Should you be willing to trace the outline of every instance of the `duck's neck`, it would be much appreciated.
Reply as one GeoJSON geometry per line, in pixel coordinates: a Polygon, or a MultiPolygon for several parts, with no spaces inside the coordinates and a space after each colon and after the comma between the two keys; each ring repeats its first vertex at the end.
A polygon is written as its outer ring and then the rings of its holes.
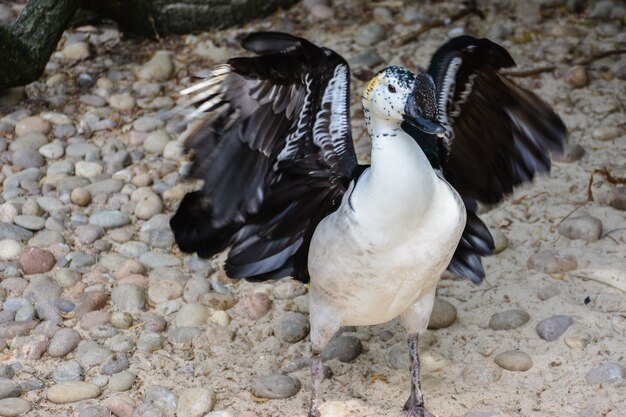
{"type": "Polygon", "coordinates": [[[435,187],[436,176],[427,158],[419,146],[412,137],[402,130],[399,123],[373,118],[366,118],[368,132],[372,139],[371,162],[371,168],[360,194],[369,200],[373,209],[386,214],[390,211],[398,215],[406,214],[412,216],[419,216],[421,210],[425,210],[432,197],[435,187]]]}

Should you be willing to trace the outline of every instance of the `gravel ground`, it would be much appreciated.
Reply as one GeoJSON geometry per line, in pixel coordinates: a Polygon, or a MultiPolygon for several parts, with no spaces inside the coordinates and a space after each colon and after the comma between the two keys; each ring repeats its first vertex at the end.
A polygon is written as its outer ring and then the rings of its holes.
{"type": "MultiPolygon", "coordinates": [[[[489,37],[509,49],[522,71],[554,64],[554,69],[515,80],[536,92],[559,111],[571,132],[567,153],[554,156],[553,174],[520,191],[497,208],[485,209],[483,216],[496,238],[498,254],[485,260],[487,279],[480,287],[444,276],[429,331],[421,340],[425,402],[437,416],[623,416],[626,405],[626,213],[625,55],[615,55],[576,66],[597,53],[625,48],[626,5],[617,1],[532,1],[524,3],[497,1],[484,6],[485,20],[472,17],[431,31],[400,47],[395,41],[428,20],[448,16],[459,9],[456,3],[334,1],[306,1],[248,26],[211,33],[167,37],[158,42],[126,40],[114,26],[83,26],[66,31],[41,80],[0,95],[0,360],[0,416],[108,416],[303,417],[309,399],[307,287],[290,279],[256,285],[227,279],[218,260],[208,261],[178,252],[167,223],[183,195],[199,184],[183,180],[187,168],[179,138],[186,128],[184,101],[177,93],[212,65],[239,53],[239,35],[259,29],[292,32],[334,49],[348,59],[353,69],[353,116],[357,153],[365,161],[369,151],[359,99],[364,80],[386,65],[402,65],[414,70],[426,67],[431,53],[449,37],[464,33],[489,37]]],[[[408,361],[403,332],[396,321],[377,326],[343,329],[325,352],[328,379],[323,382],[323,416],[399,416],[409,388],[408,361]]],[[[12,21],[19,5],[0,4],[0,22],[12,21]]]]}

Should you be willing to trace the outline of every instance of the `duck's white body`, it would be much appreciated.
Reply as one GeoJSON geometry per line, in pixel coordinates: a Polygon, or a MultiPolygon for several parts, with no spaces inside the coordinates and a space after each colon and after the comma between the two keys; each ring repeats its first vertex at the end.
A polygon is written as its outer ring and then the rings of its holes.
{"type": "Polygon", "coordinates": [[[339,209],[324,219],[316,228],[309,251],[309,269],[311,277],[310,303],[312,338],[313,345],[324,345],[341,325],[367,325],[378,324],[402,315],[407,330],[418,332],[425,330],[432,307],[437,281],[449,263],[465,226],[466,214],[462,201],[456,191],[444,180],[437,175],[417,143],[395,125],[376,124],[373,120],[370,129],[373,140],[371,165],[345,195],[339,209]]]}

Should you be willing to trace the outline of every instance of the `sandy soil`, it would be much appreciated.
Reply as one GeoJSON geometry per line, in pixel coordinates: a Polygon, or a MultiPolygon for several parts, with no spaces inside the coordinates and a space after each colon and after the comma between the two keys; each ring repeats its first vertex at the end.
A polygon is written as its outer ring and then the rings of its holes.
{"type": "MultiPolygon", "coordinates": [[[[332,48],[349,59],[371,48],[377,51],[387,65],[426,67],[432,52],[448,38],[447,31],[458,26],[474,36],[488,36],[504,26],[512,35],[496,40],[509,50],[522,70],[555,64],[558,70],[516,80],[534,91],[557,109],[570,130],[570,143],[583,146],[586,155],[574,162],[554,163],[550,178],[541,178],[482,215],[488,225],[503,232],[510,241],[505,251],[484,260],[488,276],[481,286],[453,279],[442,280],[438,294],[458,308],[458,319],[451,327],[431,332],[436,340],[429,350],[446,365],[425,367],[424,388],[427,407],[438,416],[555,416],[616,417],[626,415],[626,384],[586,385],[585,375],[593,366],[611,361],[626,365],[626,214],[608,205],[616,187],[600,175],[595,175],[591,187],[596,201],[587,201],[587,187],[593,170],[607,167],[616,177],[626,174],[625,82],[612,75],[626,62],[617,55],[586,65],[590,84],[574,89],[563,77],[571,63],[605,50],[623,48],[626,38],[618,20],[596,21],[557,6],[539,9],[509,6],[506,1],[485,7],[486,20],[465,19],[446,28],[433,29],[403,47],[391,47],[394,38],[416,27],[417,23],[402,23],[405,12],[395,1],[378,2],[392,12],[393,22],[383,23],[388,36],[370,48],[353,42],[359,26],[373,21],[373,2],[334,2],[334,18],[321,23],[309,20],[302,5],[244,27],[190,37],[169,37],[160,44],[124,40],[117,49],[97,52],[108,56],[116,68],[140,65],[158,48],[172,51],[177,68],[177,80],[168,84],[168,95],[191,83],[188,75],[207,67],[209,62],[193,53],[193,42],[210,39],[225,48],[217,53],[225,57],[239,53],[232,41],[234,35],[258,29],[287,30],[332,48]],[[567,239],[556,231],[557,224],[571,215],[590,214],[602,220],[604,230],[602,238],[594,243],[567,239]],[[527,269],[529,256],[545,248],[576,257],[578,268],[571,272],[551,275],[527,269]],[[501,377],[470,378],[471,372],[500,372],[492,360],[498,352],[519,349],[530,355],[534,366],[526,372],[501,371],[501,377]],[[537,336],[536,323],[557,313],[571,316],[575,322],[560,339],[548,343],[537,336]],[[492,314],[518,307],[532,315],[529,323],[511,331],[494,331],[487,327],[492,314]],[[608,141],[596,140],[592,133],[601,126],[619,127],[620,135],[608,141]],[[555,286],[561,293],[544,302],[537,297],[539,288],[555,286]],[[564,338],[579,336],[589,343],[584,347],[570,348],[564,338]]],[[[216,410],[231,410],[235,415],[249,409],[262,417],[303,417],[309,397],[307,368],[293,373],[303,384],[303,389],[292,398],[259,402],[250,395],[249,384],[257,376],[277,372],[283,363],[310,354],[308,341],[288,345],[273,336],[273,323],[281,317],[286,300],[275,300],[270,314],[255,322],[231,316],[237,335],[233,343],[197,345],[184,349],[167,348],[150,355],[136,353],[132,369],[140,380],[127,395],[139,402],[146,384],[160,384],[176,390],[198,386],[210,386],[217,394],[216,410]],[[194,368],[193,378],[178,371],[190,363],[194,368]]],[[[400,417],[410,386],[408,372],[387,367],[386,356],[390,347],[405,341],[401,327],[395,322],[357,330],[365,352],[352,363],[329,362],[334,378],[323,381],[323,417],[400,417]],[[386,329],[394,333],[393,339],[383,342],[377,336],[386,329]]],[[[359,97],[364,82],[353,78],[353,111],[358,153],[365,160],[369,145],[364,135],[359,97]]],[[[423,5],[419,1],[420,12],[427,16],[445,16],[457,6],[446,2],[423,5]]],[[[72,408],[43,402],[28,415],[62,415],[72,408]]],[[[259,290],[259,286],[244,282],[228,284],[237,298],[259,290]]],[[[49,357],[30,365],[44,375],[55,365],[49,357]]],[[[172,214],[176,204],[166,210],[172,214]]]]}

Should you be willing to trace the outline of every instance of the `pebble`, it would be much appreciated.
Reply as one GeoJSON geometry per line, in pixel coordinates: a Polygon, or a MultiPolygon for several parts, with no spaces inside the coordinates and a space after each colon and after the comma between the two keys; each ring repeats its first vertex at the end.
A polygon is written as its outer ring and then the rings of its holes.
{"type": "Polygon", "coordinates": [[[99,175],[103,172],[103,167],[100,163],[96,162],[84,161],[77,161],[75,164],[75,171],[76,175],[81,177],[90,178],[95,177],[99,175]]]}
{"type": "Polygon", "coordinates": [[[90,368],[93,366],[100,365],[111,356],[111,351],[98,343],[90,340],[86,341],[84,340],[78,344],[78,349],[76,353],[76,356],[81,365],[85,368],[90,368]]]}
{"type": "Polygon", "coordinates": [[[104,228],[88,224],[79,226],[75,230],[75,238],[77,242],[84,245],[88,245],[103,237],[105,234],[104,228]]]}
{"type": "Polygon", "coordinates": [[[38,116],[29,116],[31,117],[26,117],[17,122],[15,126],[15,132],[17,136],[24,136],[30,133],[40,133],[45,135],[50,132],[51,128],[50,124],[42,118],[38,116]]]}
{"type": "Polygon", "coordinates": [[[539,322],[536,327],[536,330],[539,337],[547,341],[553,341],[559,338],[573,323],[573,321],[571,317],[564,315],[558,315],[545,319],[539,322]]]}
{"type": "Polygon", "coordinates": [[[19,336],[13,340],[12,345],[15,351],[15,357],[20,359],[35,360],[40,359],[43,354],[46,350],[48,346],[48,340],[45,335],[32,335],[28,336],[19,336]]]}
{"type": "Polygon", "coordinates": [[[55,142],[44,145],[38,151],[41,155],[47,159],[57,159],[62,157],[64,153],[64,149],[62,145],[56,142],[55,142]]]}
{"type": "Polygon", "coordinates": [[[609,141],[617,138],[623,135],[622,131],[618,127],[612,126],[602,126],[597,128],[592,131],[592,135],[593,139],[601,141],[609,141]]]}
{"type": "Polygon", "coordinates": [[[137,73],[137,77],[142,80],[149,81],[164,81],[170,78],[174,70],[174,65],[169,52],[167,51],[157,51],[148,62],[141,67],[137,73]]]}
{"type": "Polygon", "coordinates": [[[177,398],[175,394],[170,390],[164,387],[156,385],[153,385],[146,388],[144,395],[143,401],[145,404],[152,405],[156,406],[157,408],[164,409],[175,410],[177,406],[177,398]]]}
{"type": "Polygon", "coordinates": [[[125,352],[123,353],[130,352],[134,348],[135,344],[134,338],[129,335],[123,334],[116,334],[105,341],[105,345],[114,352],[125,352]]]}
{"type": "Polygon", "coordinates": [[[146,302],[146,295],[144,289],[137,285],[130,283],[122,284],[114,288],[111,292],[111,301],[121,309],[127,311],[138,311],[144,309],[146,302]]]}
{"type": "Polygon", "coordinates": [[[138,261],[144,265],[150,268],[156,268],[174,266],[180,266],[181,260],[176,256],[164,253],[152,252],[146,252],[139,257],[138,261]]]}
{"type": "Polygon", "coordinates": [[[545,250],[536,253],[529,258],[527,262],[527,267],[531,269],[549,274],[555,274],[567,272],[575,269],[578,267],[576,259],[572,256],[562,254],[554,250],[545,250]]]}
{"type": "Polygon", "coordinates": [[[162,279],[149,286],[148,291],[148,299],[151,305],[157,305],[166,302],[166,301],[175,299],[179,297],[183,294],[183,286],[178,281],[166,279],[162,279]]]}
{"type": "Polygon", "coordinates": [[[176,314],[175,318],[175,322],[177,327],[200,327],[204,325],[207,321],[209,316],[209,312],[208,308],[201,304],[192,303],[190,304],[185,304],[176,314]]]}
{"type": "Polygon", "coordinates": [[[240,316],[252,320],[257,320],[266,315],[271,308],[272,302],[268,295],[263,293],[252,293],[237,303],[234,308],[235,313],[240,316]]]}
{"type": "Polygon", "coordinates": [[[211,286],[209,280],[203,277],[193,277],[188,280],[184,287],[183,298],[186,302],[191,303],[199,302],[201,296],[202,296],[210,292],[211,286]]]}
{"type": "Polygon", "coordinates": [[[65,328],[60,330],[53,336],[48,347],[48,354],[53,357],[61,357],[65,356],[76,348],[81,340],[79,333],[72,329],[65,328]]]}
{"type": "MultiPolygon", "coordinates": [[[[235,415],[228,411],[224,410],[221,410],[217,411],[211,412],[205,415],[204,417],[236,417],[235,415]]],[[[241,417],[241,416],[242,415],[238,416],[241,417]]],[[[251,417],[253,416],[248,416],[251,417]]]]}
{"type": "Polygon", "coordinates": [[[572,87],[577,88],[581,88],[586,86],[589,82],[587,72],[584,66],[580,65],[575,65],[568,70],[565,74],[565,79],[572,87]]]}
{"type": "Polygon", "coordinates": [[[14,218],[18,215],[18,213],[17,208],[13,205],[9,203],[3,203],[5,204],[0,204],[0,222],[3,222],[12,223],[14,218]]]}
{"type": "Polygon", "coordinates": [[[54,267],[56,260],[53,254],[47,250],[31,247],[24,247],[19,254],[18,262],[22,271],[27,275],[36,274],[42,274],[50,271],[54,267]]]}
{"type": "Polygon", "coordinates": [[[491,318],[489,322],[489,328],[493,330],[509,330],[517,328],[527,323],[530,319],[530,315],[526,311],[519,309],[512,309],[506,311],[494,314],[491,318]]]}
{"type": "Polygon", "coordinates": [[[362,26],[358,29],[355,38],[356,43],[362,46],[371,46],[380,42],[384,38],[385,34],[384,27],[377,23],[371,23],[362,26]]]}
{"type": "Polygon", "coordinates": [[[621,364],[614,362],[610,362],[595,366],[587,372],[585,378],[587,385],[594,385],[620,382],[626,378],[626,371],[621,364]]]}
{"type": "Polygon", "coordinates": [[[462,375],[464,381],[472,386],[476,386],[476,384],[485,385],[498,381],[502,376],[502,368],[489,361],[480,360],[470,362],[463,370],[462,375]]]}
{"type": "Polygon", "coordinates": [[[562,153],[556,152],[551,154],[553,161],[564,163],[570,163],[575,162],[583,158],[586,152],[584,148],[581,145],[573,143],[568,143],[564,145],[564,149],[562,153]]]}
{"type": "Polygon", "coordinates": [[[80,295],[78,305],[76,306],[75,313],[76,317],[80,319],[87,313],[97,310],[105,306],[109,298],[108,294],[103,291],[88,291],[80,295]]]}
{"type": "Polygon", "coordinates": [[[532,360],[529,355],[521,351],[517,350],[513,350],[500,353],[493,359],[496,364],[504,369],[512,371],[519,371],[523,372],[529,370],[533,365],[532,360]]]}
{"type": "MultiPolygon", "coordinates": [[[[104,404],[111,412],[114,416],[119,417],[133,417],[134,411],[134,407],[130,404],[131,400],[129,399],[125,401],[123,398],[107,398],[104,402],[104,404]]],[[[137,413],[134,417],[140,417],[137,413]]]]}
{"type": "Polygon", "coordinates": [[[565,337],[564,340],[565,344],[571,349],[582,349],[588,346],[590,342],[589,336],[585,336],[577,335],[575,336],[565,337]]]}
{"type": "Polygon", "coordinates": [[[282,340],[289,343],[295,343],[304,339],[308,335],[310,328],[309,322],[306,316],[300,313],[286,312],[280,320],[277,325],[274,326],[274,332],[277,337],[282,340]]]}
{"type": "Polygon", "coordinates": [[[12,158],[13,165],[22,169],[33,168],[38,168],[42,167],[46,163],[43,157],[37,150],[27,149],[18,149],[13,153],[12,158]]]}
{"type": "Polygon", "coordinates": [[[215,293],[207,293],[199,297],[199,301],[204,305],[217,310],[227,310],[231,308],[235,304],[235,300],[232,295],[215,293]]]}
{"type": "Polygon", "coordinates": [[[497,254],[503,252],[509,245],[509,241],[507,235],[499,229],[490,229],[490,232],[494,241],[494,253],[497,254]]]}
{"type": "Polygon", "coordinates": [[[45,226],[45,221],[42,217],[30,215],[19,215],[14,218],[14,223],[19,226],[32,231],[37,231],[42,230],[45,226]]]}
{"type": "Polygon", "coordinates": [[[136,375],[127,371],[123,371],[113,375],[109,378],[108,387],[109,390],[115,392],[127,391],[127,390],[131,389],[136,379],[136,375]]]}
{"type": "Polygon", "coordinates": [[[325,360],[337,359],[341,362],[347,363],[352,361],[358,357],[362,353],[363,349],[361,342],[357,337],[349,335],[345,336],[337,336],[332,338],[327,345],[321,355],[322,359],[325,360]]]}
{"type": "Polygon", "coordinates": [[[21,249],[21,244],[16,240],[9,239],[0,240],[0,260],[4,261],[17,259],[20,253],[21,249]]]}
{"type": "Polygon", "coordinates": [[[540,288],[538,292],[538,298],[543,301],[547,300],[551,298],[560,294],[561,292],[557,286],[552,284],[553,285],[547,285],[540,288]]]}
{"type": "Polygon", "coordinates": [[[15,376],[15,370],[9,365],[4,363],[0,363],[0,378],[11,379],[15,376]]]}
{"type": "Polygon", "coordinates": [[[30,132],[22,135],[18,135],[19,137],[11,142],[10,141],[9,150],[16,151],[20,149],[28,149],[37,150],[49,142],[44,134],[37,132],[30,132]]]}
{"type": "Polygon", "coordinates": [[[123,211],[111,210],[101,209],[103,210],[98,210],[89,217],[89,223],[93,225],[102,227],[105,229],[115,228],[124,226],[132,222],[128,213],[123,211]]]}
{"type": "Polygon", "coordinates": [[[450,326],[456,321],[457,315],[457,311],[454,305],[445,300],[441,298],[437,297],[434,303],[433,308],[428,325],[428,329],[439,329],[446,328],[450,326]]]}
{"type": "Polygon", "coordinates": [[[106,104],[106,100],[102,97],[96,95],[90,94],[80,95],[79,99],[81,103],[91,107],[104,107],[106,104]]]}
{"type": "Polygon", "coordinates": [[[626,211],[626,187],[622,186],[617,186],[615,190],[610,202],[610,205],[614,208],[618,210],[626,211]]]}
{"type": "Polygon", "coordinates": [[[214,408],[216,400],[216,395],[212,390],[205,388],[192,388],[184,390],[179,397],[176,412],[178,416],[193,417],[201,417],[214,408]]]}
{"type": "Polygon", "coordinates": [[[122,111],[129,111],[134,108],[136,103],[134,98],[128,94],[124,93],[122,94],[112,94],[109,98],[109,104],[111,108],[122,111]]]}
{"type": "Polygon", "coordinates": [[[22,391],[19,384],[9,379],[0,378],[0,399],[12,397],[18,397],[21,395],[22,391]]]}
{"type": "Polygon", "coordinates": [[[57,383],[61,383],[69,381],[82,381],[84,378],[83,368],[79,362],[74,360],[62,362],[56,366],[52,373],[52,377],[53,381],[57,383]]]}
{"type": "Polygon", "coordinates": [[[136,191],[133,196],[137,195],[137,197],[132,199],[137,202],[134,213],[137,218],[143,220],[148,220],[162,212],[164,207],[160,197],[150,189],[146,188],[141,188],[136,191]]]}
{"type": "Polygon", "coordinates": [[[20,398],[6,398],[0,400],[0,416],[7,417],[12,417],[22,415],[30,411],[33,405],[28,401],[20,398]]]}
{"type": "Polygon", "coordinates": [[[323,4],[316,4],[311,7],[310,12],[311,17],[316,21],[326,21],[333,18],[334,14],[333,9],[323,4]]]}
{"type": "Polygon", "coordinates": [[[137,348],[142,351],[151,352],[160,349],[163,345],[165,338],[162,334],[158,333],[148,332],[143,332],[139,337],[137,341],[137,348]]]}
{"type": "Polygon", "coordinates": [[[160,119],[154,117],[146,116],[142,116],[134,121],[133,126],[136,131],[141,132],[150,132],[157,129],[164,127],[165,123],[160,119]]]}
{"type": "Polygon", "coordinates": [[[68,381],[53,386],[48,389],[47,397],[49,401],[59,404],[65,404],[98,397],[100,394],[100,387],[97,385],[92,383],[80,381],[68,381]]]}
{"type": "Polygon", "coordinates": [[[162,154],[165,147],[170,141],[171,139],[168,133],[164,130],[157,130],[150,133],[146,138],[143,143],[143,147],[146,152],[150,154],[162,154]]]}
{"type": "Polygon", "coordinates": [[[116,374],[127,369],[130,365],[129,359],[126,354],[122,353],[115,353],[111,357],[101,364],[100,373],[104,375],[111,375],[116,374]]]}
{"type": "Polygon", "coordinates": [[[294,280],[288,279],[290,280],[281,280],[281,282],[275,286],[272,293],[275,299],[292,299],[298,296],[305,294],[307,291],[306,286],[301,282],[294,280]]]}
{"type": "Polygon", "coordinates": [[[90,48],[88,43],[80,41],[67,45],[65,45],[62,51],[63,56],[68,60],[72,62],[80,61],[86,59],[90,57],[90,48]]]}
{"type": "Polygon", "coordinates": [[[81,328],[85,330],[89,330],[93,327],[111,323],[110,322],[110,313],[106,311],[90,311],[92,312],[85,313],[80,320],[81,328]]]}
{"type": "Polygon", "coordinates": [[[279,399],[292,397],[297,394],[301,387],[299,380],[287,375],[267,375],[255,378],[251,384],[251,390],[253,395],[258,398],[279,399]]]}
{"type": "Polygon", "coordinates": [[[590,242],[594,242],[600,239],[603,228],[602,221],[596,217],[588,215],[576,217],[571,217],[564,220],[561,223],[558,227],[558,232],[562,235],[569,239],[581,239],[590,242]]]}

